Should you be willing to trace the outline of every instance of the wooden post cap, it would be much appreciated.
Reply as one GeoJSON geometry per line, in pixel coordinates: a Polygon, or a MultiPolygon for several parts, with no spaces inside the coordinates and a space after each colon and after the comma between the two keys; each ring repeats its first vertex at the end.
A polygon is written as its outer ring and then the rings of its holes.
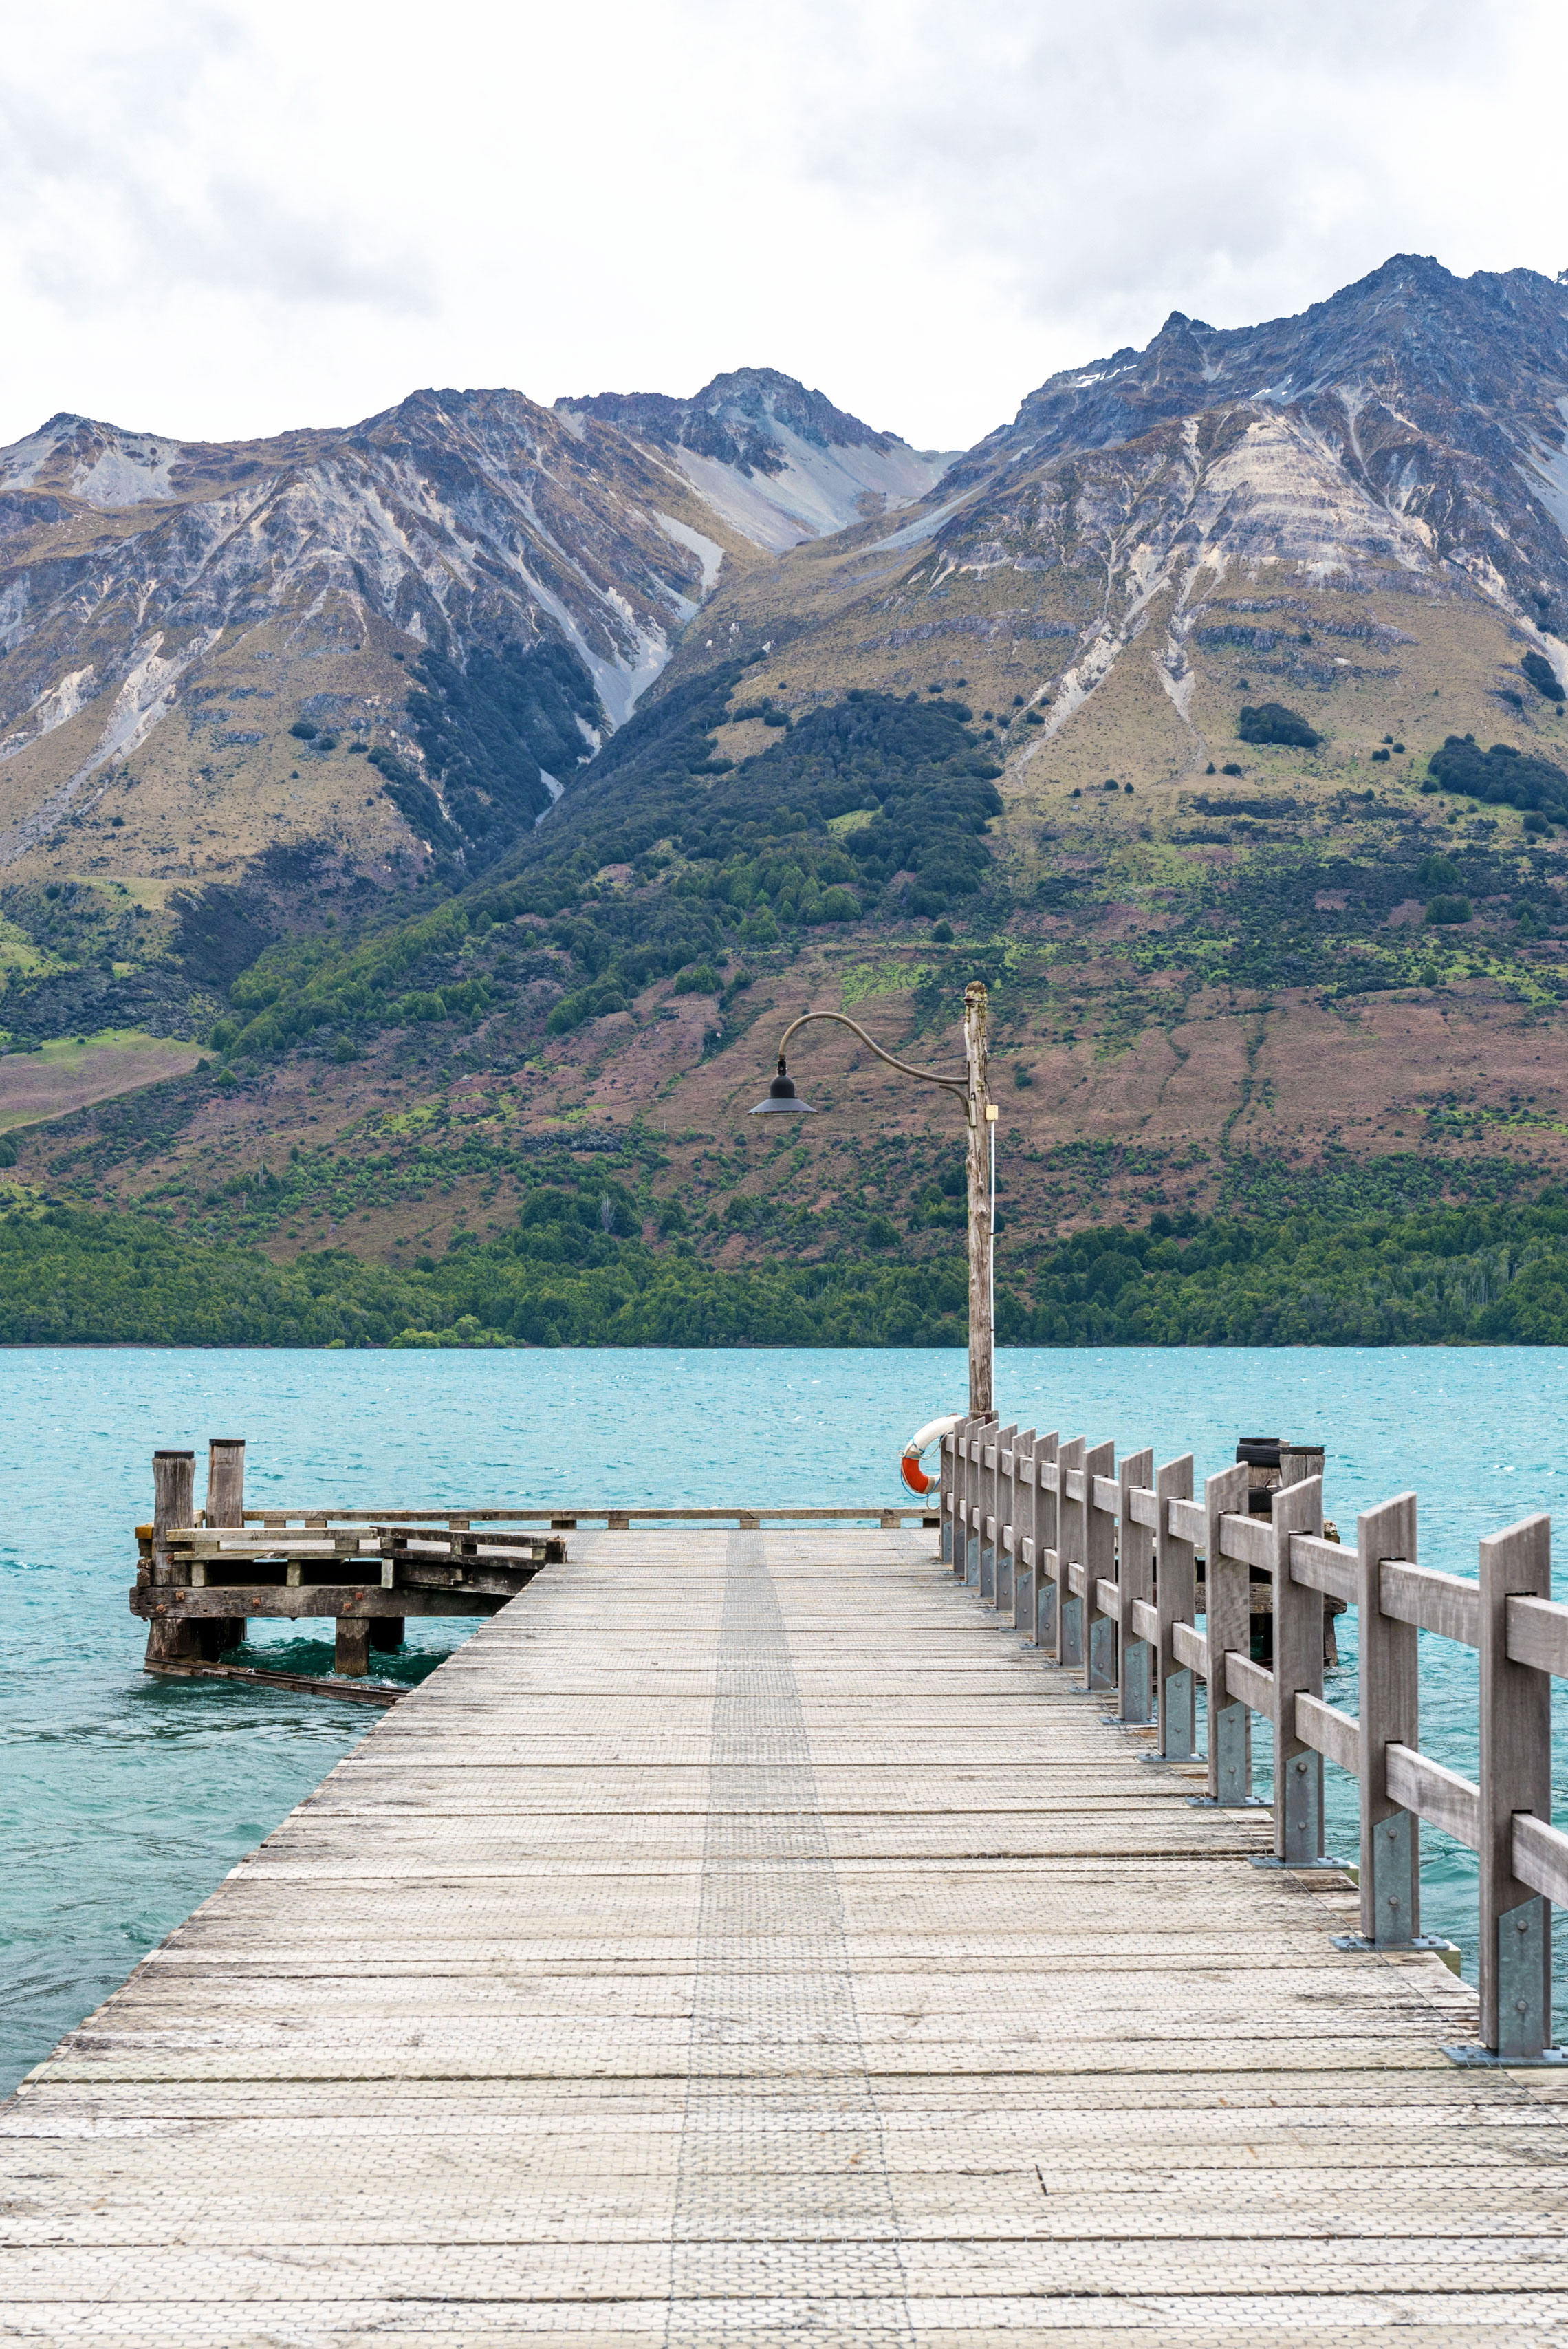
{"type": "Polygon", "coordinates": [[[193,1462],[195,1457],[194,1452],[190,1450],[162,1449],[154,1451],[153,1460],[190,1460],[193,1462]]]}

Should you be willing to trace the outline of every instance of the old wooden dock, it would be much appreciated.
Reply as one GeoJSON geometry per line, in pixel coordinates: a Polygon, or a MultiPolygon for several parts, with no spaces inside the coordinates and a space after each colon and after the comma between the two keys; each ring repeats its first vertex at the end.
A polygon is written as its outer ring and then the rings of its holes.
{"type": "Polygon", "coordinates": [[[1403,2327],[1438,2344],[1568,2342],[1562,2075],[1455,2066],[1439,2050],[1477,2031],[1474,1996],[1429,1951],[1342,1952],[1357,1899],[1336,1870],[1252,1866],[1272,1847],[1268,1812],[1194,1806],[1203,1769],[1151,1760],[1150,1733],[1110,1724],[1079,1671],[1051,1662],[915,1528],[583,1530],[430,1680],[383,1715],[315,1794],[36,2072],[4,2114],[4,2341],[320,2348],[346,2342],[966,2342],[1226,2336],[1269,2345],[1403,2327]]]}

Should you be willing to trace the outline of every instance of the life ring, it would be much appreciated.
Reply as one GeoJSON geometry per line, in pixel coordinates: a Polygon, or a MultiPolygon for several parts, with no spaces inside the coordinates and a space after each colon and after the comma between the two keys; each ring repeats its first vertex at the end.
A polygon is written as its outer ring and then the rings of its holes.
{"type": "Polygon", "coordinates": [[[909,1491],[923,1497],[929,1493],[937,1480],[926,1475],[919,1464],[923,1454],[954,1431],[958,1423],[959,1414],[952,1414],[932,1421],[917,1432],[904,1447],[900,1464],[903,1480],[909,1491]]]}

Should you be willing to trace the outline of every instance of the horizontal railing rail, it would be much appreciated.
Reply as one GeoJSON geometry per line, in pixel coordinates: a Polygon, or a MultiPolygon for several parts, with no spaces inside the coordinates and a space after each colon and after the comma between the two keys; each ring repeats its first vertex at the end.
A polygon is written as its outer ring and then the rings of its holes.
{"type": "Polygon", "coordinates": [[[937,1523],[935,1499],[923,1506],[889,1507],[880,1503],[853,1506],[705,1508],[566,1506],[541,1508],[364,1509],[311,1506],[244,1510],[243,1524],[265,1526],[443,1523],[457,1527],[483,1524],[537,1525],[553,1529],[597,1526],[624,1530],[633,1524],[707,1523],[751,1527],[778,1523],[855,1522],[892,1528],[906,1524],[937,1523]]]}
{"type": "Polygon", "coordinates": [[[1323,1762],[1352,1774],[1359,1784],[1361,1933],[1339,1937],[1344,1946],[1369,1950],[1434,1947],[1419,1927],[1420,1822],[1425,1821],[1476,1851],[1480,1864],[1481,2047],[1448,2049],[1454,2061],[1543,2064],[1563,2060],[1551,2044],[1550,1903],[1568,1900],[1568,1836],[1551,1821],[1552,1679],[1568,1679],[1568,1606],[1551,1599],[1550,1517],[1537,1515],[1480,1542],[1477,1582],[1417,1563],[1417,1496],[1405,1493],[1360,1516],[1354,1552],[1325,1536],[1320,1476],[1275,1490],[1269,1517],[1251,1515],[1244,1462],[1207,1478],[1198,1497],[1191,1454],[1155,1468],[1151,1451],[1115,1461],[1114,1446],[964,1419],[943,1442],[938,1511],[944,1560],[1057,1667],[1082,1671],[1087,1692],[1105,1693],[1123,1725],[1152,1727],[1165,1760],[1207,1763],[1208,1792],[1191,1799],[1218,1807],[1252,1806],[1252,1716],[1266,1718],[1274,1730],[1274,1866],[1326,1867],[1323,1762]],[[1477,1651],[1480,1663],[1480,1766],[1474,1782],[1420,1752],[1417,1640],[1422,1630],[1477,1651]],[[1359,1700],[1355,1716],[1324,1698],[1325,1607],[1357,1609],[1359,1700]],[[1254,1576],[1268,1582],[1274,1640],[1272,1666],[1250,1654],[1254,1576]],[[1208,1754],[1196,1752],[1196,1682],[1208,1688],[1208,1754]]]}

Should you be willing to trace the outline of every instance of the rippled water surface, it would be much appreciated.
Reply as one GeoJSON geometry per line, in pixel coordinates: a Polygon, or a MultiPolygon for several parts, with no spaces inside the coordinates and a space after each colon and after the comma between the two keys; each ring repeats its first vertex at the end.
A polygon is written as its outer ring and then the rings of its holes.
{"type": "MultiPolygon", "coordinates": [[[[916,1424],[963,1400],[963,1358],[945,1352],[345,1352],[17,1350],[0,1357],[5,1406],[0,1510],[0,2094],[102,1998],[304,1796],[377,1716],[346,1703],[215,1683],[155,1682],[139,1671],[145,1630],[128,1612],[136,1522],[150,1515],[150,1452],[236,1433],[248,1439],[248,1501],[369,1506],[851,1504],[897,1498],[897,1452],[916,1424]]],[[[1200,1478],[1232,1460],[1238,1433],[1279,1432],[1327,1448],[1326,1505],[1349,1540],[1357,1510],[1411,1486],[1420,1495],[1422,1562],[1473,1575],[1480,1536],[1558,1502],[1568,1353],[1539,1350],[1016,1351],[1001,1357],[997,1393],[1005,1419],[1173,1455],[1191,1449],[1200,1478]]],[[[1445,1642],[1423,1639],[1423,1749],[1473,1775],[1476,1755],[1475,1660],[1445,1642]]],[[[1474,1860],[1428,1830],[1423,1889],[1427,1926],[1459,1941],[1474,1975],[1474,1860]]],[[[327,1671],[331,1643],[268,1626],[241,1659],[327,1671]]],[[[413,1679],[433,1668],[470,1626],[409,1619],[410,1644],[388,1675],[413,1679]]],[[[1354,1784],[1330,1769],[1330,1847],[1354,1855],[1354,1784]]],[[[1330,1697],[1355,1705],[1354,1615],[1330,1697]]],[[[1559,1692],[1557,1759],[1567,1759],[1559,1692]]]]}

